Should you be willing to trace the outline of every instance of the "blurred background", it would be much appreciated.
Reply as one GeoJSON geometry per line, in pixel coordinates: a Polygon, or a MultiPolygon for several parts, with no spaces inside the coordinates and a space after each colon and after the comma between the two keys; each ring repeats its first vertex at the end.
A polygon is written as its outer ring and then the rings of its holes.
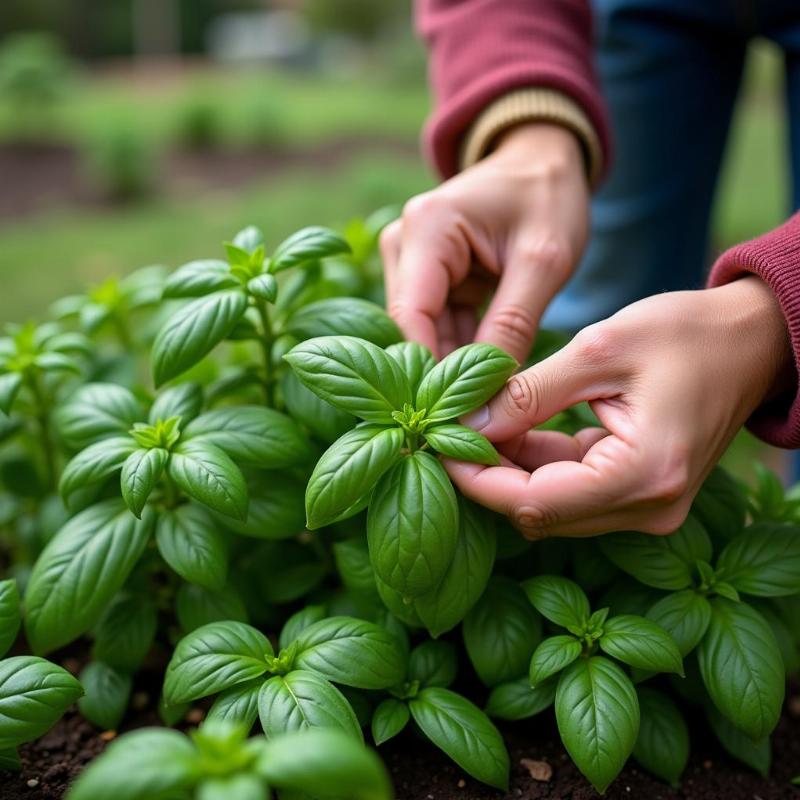
{"type": "MultiPolygon", "coordinates": [[[[154,262],[173,267],[196,257],[218,257],[220,242],[249,222],[261,226],[272,244],[297,227],[313,223],[337,225],[430,187],[434,179],[419,155],[418,134],[428,108],[424,52],[412,33],[409,0],[1,0],[0,17],[0,323],[43,315],[57,297],[89,286],[102,295],[106,279],[154,262]]],[[[770,228],[785,216],[788,206],[780,57],[767,43],[753,46],[714,215],[714,246],[716,250],[770,228]]]]}

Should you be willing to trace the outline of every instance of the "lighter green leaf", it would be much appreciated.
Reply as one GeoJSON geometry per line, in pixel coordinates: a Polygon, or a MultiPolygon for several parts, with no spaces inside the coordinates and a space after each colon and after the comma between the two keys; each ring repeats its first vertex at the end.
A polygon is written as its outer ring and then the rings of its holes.
{"type": "Polygon", "coordinates": [[[414,397],[423,379],[436,365],[436,361],[428,348],[416,342],[399,342],[386,347],[386,353],[396,360],[407,377],[414,397]]]}
{"type": "Polygon", "coordinates": [[[83,717],[93,724],[106,730],[113,730],[117,728],[123,717],[127,708],[132,686],[131,675],[118,671],[102,662],[92,661],[80,673],[79,680],[84,690],[84,696],[78,700],[78,708],[83,717]]]}
{"type": "Polygon", "coordinates": [[[0,375],[0,411],[9,416],[15,399],[22,384],[22,376],[20,373],[13,372],[0,375]]]}
{"type": "Polygon", "coordinates": [[[105,439],[89,446],[71,459],[63,470],[59,484],[59,492],[66,503],[74,492],[86,486],[100,481],[122,468],[127,458],[138,448],[132,437],[123,436],[105,439]]]}
{"type": "Polygon", "coordinates": [[[539,644],[531,658],[529,674],[530,687],[535,688],[573,662],[581,655],[582,645],[575,637],[567,635],[558,635],[546,639],[539,644]]]}
{"type": "Polygon", "coordinates": [[[669,594],[654,604],[646,613],[646,617],[667,631],[677,644],[680,654],[684,657],[694,650],[706,632],[711,616],[711,607],[707,599],[693,590],[688,589],[669,594]]]}
{"type": "Polygon", "coordinates": [[[498,465],[500,461],[499,455],[489,440],[481,434],[470,428],[457,424],[439,424],[425,431],[425,439],[434,450],[450,458],[488,465],[498,465]]]}
{"type": "Polygon", "coordinates": [[[542,575],[524,581],[522,587],[533,606],[546,618],[552,622],[563,627],[580,627],[588,620],[590,612],[589,602],[583,590],[575,583],[568,579],[552,575],[542,575]]]}
{"type": "Polygon", "coordinates": [[[210,721],[224,721],[245,726],[249,732],[258,717],[258,699],[263,680],[256,679],[250,682],[238,684],[221,692],[217,697],[208,712],[206,719],[210,721]]]}
{"type": "Polygon", "coordinates": [[[196,260],[183,265],[168,276],[164,284],[163,293],[164,298],[181,298],[198,297],[237,286],[237,279],[231,274],[228,263],[220,260],[196,260]]]}
{"type": "Polygon", "coordinates": [[[393,698],[387,698],[380,702],[373,713],[371,724],[372,735],[376,745],[380,745],[399,734],[406,726],[410,719],[410,711],[406,702],[393,698]]]}
{"type": "Polygon", "coordinates": [[[350,252],[350,246],[341,236],[331,229],[318,226],[310,226],[297,231],[281,243],[275,250],[270,260],[270,272],[276,273],[291,267],[334,255],[350,252]]]}
{"type": "Polygon", "coordinates": [[[677,644],[663,628],[646,618],[633,615],[620,615],[608,619],[603,626],[603,633],[599,640],[600,648],[610,655],[636,668],[661,672],[672,672],[683,675],[682,659],[677,644]]]}
{"type": "Polygon", "coordinates": [[[19,595],[16,580],[12,579],[0,580],[0,659],[5,654],[14,642],[20,627],[21,620],[19,595]]]}
{"type": "Polygon", "coordinates": [[[554,703],[557,682],[555,679],[546,681],[540,684],[535,688],[531,687],[529,680],[526,676],[518,679],[500,684],[493,688],[490,693],[485,711],[489,716],[512,721],[524,719],[534,716],[548,708],[554,703]]]}
{"type": "Polygon", "coordinates": [[[162,448],[143,449],[139,448],[129,455],[122,465],[121,480],[121,488],[122,496],[131,512],[139,518],[150,495],[157,484],[163,472],[169,457],[168,451],[162,448]]]}
{"type": "Polygon", "coordinates": [[[347,297],[335,297],[321,300],[302,306],[291,315],[284,326],[284,331],[302,340],[315,337],[347,335],[361,338],[383,348],[398,342],[402,339],[402,335],[396,324],[380,306],[363,299],[347,297]]]}
{"type": "Polygon", "coordinates": [[[640,725],[639,734],[632,755],[645,769],[674,786],[677,786],[688,761],[689,753],[689,731],[685,721],[672,700],[666,695],[652,689],[640,687],[637,691],[640,709],[640,725]]]}

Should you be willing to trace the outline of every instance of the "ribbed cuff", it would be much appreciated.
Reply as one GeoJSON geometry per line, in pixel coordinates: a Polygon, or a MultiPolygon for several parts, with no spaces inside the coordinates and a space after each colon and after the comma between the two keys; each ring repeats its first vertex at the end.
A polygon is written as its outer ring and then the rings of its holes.
{"type": "Polygon", "coordinates": [[[525,88],[505,94],[487,107],[473,123],[464,138],[460,160],[461,168],[464,169],[476,163],[490,151],[498,135],[513,125],[525,122],[549,122],[561,125],[574,133],[582,146],[586,162],[587,176],[592,187],[597,185],[603,170],[603,156],[599,137],[588,117],[581,107],[566,94],[548,88],[525,88]]]}

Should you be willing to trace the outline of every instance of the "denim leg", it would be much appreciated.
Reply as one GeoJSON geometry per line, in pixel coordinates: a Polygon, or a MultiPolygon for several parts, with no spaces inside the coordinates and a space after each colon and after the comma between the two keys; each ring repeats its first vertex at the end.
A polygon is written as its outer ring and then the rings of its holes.
{"type": "Polygon", "coordinates": [[[739,85],[746,46],[746,36],[736,29],[729,3],[688,0],[595,0],[599,71],[610,113],[615,152],[611,171],[592,205],[592,232],[589,247],[573,279],[551,305],[542,326],[562,330],[575,330],[608,316],[633,301],[663,291],[699,287],[707,261],[709,215],[728,128],[739,85]]]}

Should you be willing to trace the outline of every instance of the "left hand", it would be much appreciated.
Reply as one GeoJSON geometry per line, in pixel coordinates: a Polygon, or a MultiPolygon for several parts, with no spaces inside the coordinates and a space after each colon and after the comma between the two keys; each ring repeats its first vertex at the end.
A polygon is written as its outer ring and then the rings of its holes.
{"type": "Polygon", "coordinates": [[[725,286],[699,291],[665,293],[635,303],[608,319],[584,329],[560,352],[509,380],[505,388],[485,407],[464,420],[496,443],[504,464],[493,468],[449,460],[444,462],[452,479],[467,497],[509,517],[526,538],[538,539],[550,536],[588,536],[619,530],[635,530],[655,534],[671,533],[683,523],[698,488],[743,424],[782,378],[791,375],[792,352],[782,313],[769,287],[757,276],[748,276],[725,286]],[[586,429],[573,437],[558,433],[530,430],[561,410],[587,400],[605,428],[586,429]]]}

